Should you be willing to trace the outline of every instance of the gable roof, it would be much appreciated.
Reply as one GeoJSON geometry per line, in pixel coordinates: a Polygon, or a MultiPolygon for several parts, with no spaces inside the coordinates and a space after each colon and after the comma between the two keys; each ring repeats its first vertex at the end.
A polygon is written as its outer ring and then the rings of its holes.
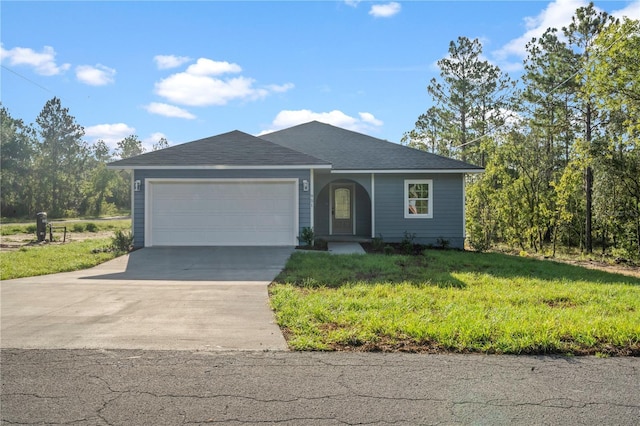
{"type": "Polygon", "coordinates": [[[316,121],[303,124],[260,136],[263,139],[297,151],[302,152],[331,163],[333,170],[405,170],[467,172],[482,172],[483,168],[475,165],[408,147],[359,133],[316,121]]]}
{"type": "Polygon", "coordinates": [[[153,168],[206,168],[219,166],[240,168],[245,167],[267,168],[282,167],[323,167],[330,168],[330,163],[307,154],[275,144],[240,131],[235,130],[230,132],[182,144],[109,163],[110,168],[130,169],[153,168]]]}
{"type": "Polygon", "coordinates": [[[315,121],[256,137],[237,130],[116,161],[108,164],[108,168],[125,169],[169,169],[192,168],[250,168],[263,169],[286,168],[322,168],[331,169],[335,172],[365,171],[393,172],[404,171],[454,173],[471,173],[482,172],[484,168],[464,162],[404,146],[359,133],[315,121]]]}

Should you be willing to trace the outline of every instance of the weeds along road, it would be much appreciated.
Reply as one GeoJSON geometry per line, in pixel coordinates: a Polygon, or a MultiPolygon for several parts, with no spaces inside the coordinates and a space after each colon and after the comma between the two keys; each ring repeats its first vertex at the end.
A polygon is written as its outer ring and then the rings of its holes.
{"type": "Polygon", "coordinates": [[[391,354],[375,353],[211,352],[111,350],[30,350],[4,349],[1,353],[2,371],[1,424],[147,425],[213,424],[370,424],[594,424],[636,425],[640,423],[640,358],[555,357],[391,354]]]}

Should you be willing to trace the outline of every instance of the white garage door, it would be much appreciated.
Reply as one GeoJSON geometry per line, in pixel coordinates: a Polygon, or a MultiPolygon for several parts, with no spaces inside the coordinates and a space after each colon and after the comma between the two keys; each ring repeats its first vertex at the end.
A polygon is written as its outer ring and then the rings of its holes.
{"type": "Polygon", "coordinates": [[[151,246],[263,245],[295,245],[297,230],[297,188],[296,181],[225,181],[149,182],[147,210],[146,245],[151,246]]]}

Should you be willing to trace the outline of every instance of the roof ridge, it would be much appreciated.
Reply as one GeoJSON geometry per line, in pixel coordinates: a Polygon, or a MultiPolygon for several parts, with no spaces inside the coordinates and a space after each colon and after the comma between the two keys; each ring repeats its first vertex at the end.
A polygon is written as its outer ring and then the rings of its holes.
{"type": "Polygon", "coordinates": [[[111,167],[125,166],[130,167],[142,166],[146,167],[175,165],[180,166],[204,166],[208,165],[249,166],[255,166],[330,165],[331,163],[307,153],[288,147],[283,146],[239,130],[235,130],[175,145],[160,150],[147,152],[133,157],[117,160],[108,164],[111,167]]]}

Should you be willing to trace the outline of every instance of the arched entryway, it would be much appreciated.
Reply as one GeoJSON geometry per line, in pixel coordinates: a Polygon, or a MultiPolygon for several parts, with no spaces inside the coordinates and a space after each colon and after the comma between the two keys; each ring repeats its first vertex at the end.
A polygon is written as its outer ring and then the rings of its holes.
{"type": "Polygon", "coordinates": [[[372,226],[371,219],[371,199],[366,189],[358,182],[348,179],[340,179],[331,181],[324,185],[317,195],[314,208],[314,227],[315,233],[319,238],[347,240],[352,239],[371,239],[372,226]]]}

